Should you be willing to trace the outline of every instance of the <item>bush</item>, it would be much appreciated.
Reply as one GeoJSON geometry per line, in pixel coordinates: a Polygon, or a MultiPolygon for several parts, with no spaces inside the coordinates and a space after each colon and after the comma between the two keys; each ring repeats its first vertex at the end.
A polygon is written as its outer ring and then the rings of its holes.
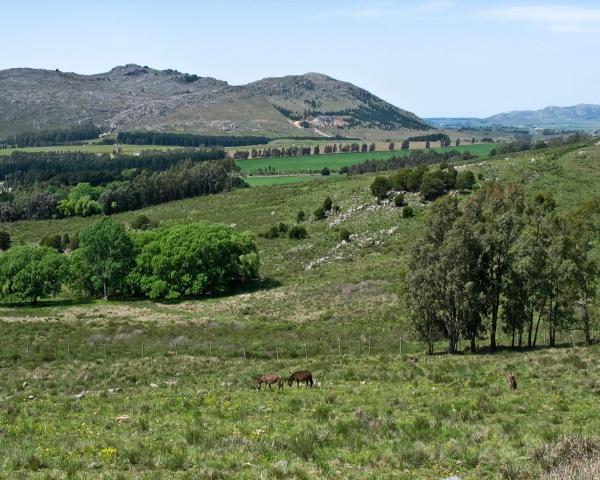
{"type": "Polygon", "coordinates": [[[340,241],[344,241],[349,242],[350,240],[351,232],[347,229],[344,228],[339,230],[338,235],[340,241]]]}
{"type": "Polygon", "coordinates": [[[277,226],[274,225],[264,232],[263,232],[258,235],[262,238],[271,239],[279,238],[280,234],[279,230],[277,226]]]}
{"type": "Polygon", "coordinates": [[[456,182],[456,189],[460,191],[464,191],[471,190],[476,182],[475,177],[472,171],[466,170],[467,171],[462,171],[457,175],[456,182]]]}
{"type": "Polygon", "coordinates": [[[161,229],[146,233],[139,239],[139,253],[136,258],[136,266],[130,277],[130,283],[151,299],[174,299],[184,296],[195,296],[208,294],[221,293],[254,279],[258,278],[259,259],[256,245],[250,233],[241,233],[227,226],[214,224],[197,223],[193,224],[178,225],[169,229],[161,229]]]}
{"type": "Polygon", "coordinates": [[[402,217],[405,218],[410,218],[414,216],[414,212],[412,207],[410,206],[405,206],[402,211],[402,217]]]}
{"type": "Polygon", "coordinates": [[[4,251],[9,249],[11,245],[12,241],[10,236],[8,232],[4,231],[0,231],[0,251],[4,251]]]}
{"type": "Polygon", "coordinates": [[[322,220],[326,218],[327,214],[326,210],[322,207],[318,207],[314,212],[314,216],[316,220],[322,220]]]}
{"type": "Polygon", "coordinates": [[[387,193],[391,190],[391,183],[389,179],[385,177],[381,176],[377,176],[374,180],[370,187],[372,193],[378,200],[382,200],[387,197],[387,193]]]}
{"type": "Polygon", "coordinates": [[[325,176],[329,176],[331,172],[329,168],[326,166],[320,171],[321,175],[325,176]]]}
{"type": "Polygon", "coordinates": [[[329,197],[328,197],[324,200],[323,205],[323,209],[327,212],[331,211],[332,209],[333,204],[332,203],[332,199],[329,197]]]}
{"type": "Polygon", "coordinates": [[[403,193],[399,193],[395,195],[394,200],[394,204],[396,207],[400,207],[404,205],[405,198],[403,193]]]}
{"type": "Polygon", "coordinates": [[[304,210],[303,212],[302,210],[297,213],[296,220],[297,223],[300,223],[304,221],[306,216],[304,210]]]}
{"type": "Polygon", "coordinates": [[[39,245],[54,249],[59,252],[62,252],[63,247],[62,243],[62,238],[60,234],[49,234],[40,240],[39,245]]]}
{"type": "Polygon", "coordinates": [[[277,228],[278,228],[278,232],[283,235],[287,233],[289,229],[289,225],[282,222],[280,222],[277,228]]]}
{"type": "Polygon", "coordinates": [[[343,166],[345,167],[340,168],[339,173],[342,174],[348,174],[349,168],[348,166],[343,166]]]}
{"type": "Polygon", "coordinates": [[[299,240],[308,238],[308,233],[305,227],[297,225],[291,228],[288,233],[289,238],[299,240]]]}
{"type": "Polygon", "coordinates": [[[158,222],[151,219],[147,216],[142,214],[137,216],[131,221],[130,226],[131,230],[141,231],[150,230],[155,228],[158,226],[158,222]]]}

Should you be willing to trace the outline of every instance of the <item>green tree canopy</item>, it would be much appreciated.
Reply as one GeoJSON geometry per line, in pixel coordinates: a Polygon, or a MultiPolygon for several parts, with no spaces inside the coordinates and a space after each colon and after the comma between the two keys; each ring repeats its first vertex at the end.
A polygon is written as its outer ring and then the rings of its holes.
{"type": "Polygon", "coordinates": [[[163,298],[174,299],[183,296],[194,296],[212,293],[219,293],[254,279],[258,278],[259,258],[255,241],[249,233],[241,233],[225,225],[197,223],[156,230],[144,234],[137,239],[139,251],[136,260],[136,267],[130,278],[142,293],[153,299],[163,298]]]}
{"type": "Polygon", "coordinates": [[[124,290],[126,286],[126,279],[134,264],[134,246],[123,226],[109,219],[103,219],[82,230],[79,235],[79,247],[73,254],[73,266],[79,285],[91,295],[99,295],[106,300],[111,296],[124,290]]]}
{"type": "Polygon", "coordinates": [[[24,245],[15,246],[0,254],[0,294],[3,300],[22,302],[36,302],[41,298],[58,294],[66,275],[66,258],[51,248],[42,246],[24,245]]]}

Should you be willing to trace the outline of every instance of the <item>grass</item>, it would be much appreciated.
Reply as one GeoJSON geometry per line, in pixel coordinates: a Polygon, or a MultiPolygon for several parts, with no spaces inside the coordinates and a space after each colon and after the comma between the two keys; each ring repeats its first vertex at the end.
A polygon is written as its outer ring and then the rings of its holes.
{"type": "Polygon", "coordinates": [[[147,150],[165,150],[183,148],[181,147],[171,147],[147,145],[109,145],[86,144],[82,145],[74,145],[52,146],[39,147],[19,148],[14,148],[0,149],[0,155],[10,156],[14,151],[31,152],[58,151],[80,151],[88,153],[112,153],[114,149],[121,148],[123,154],[132,154],[147,150]]]}
{"type": "MultiPolygon", "coordinates": [[[[502,351],[495,355],[423,356],[423,346],[412,340],[400,294],[407,252],[421,231],[428,210],[415,195],[406,196],[417,215],[403,220],[400,208],[375,204],[368,188],[375,174],[352,177],[331,176],[329,180],[269,185],[174,202],[146,209],[142,212],[166,225],[197,221],[222,222],[257,234],[280,222],[293,224],[299,209],[310,215],[329,195],[342,212],[326,220],[304,222],[311,238],[301,241],[257,238],[261,259],[262,282],[228,296],[161,303],[139,300],[108,302],[64,298],[46,301],[36,306],[0,306],[0,436],[3,474],[8,478],[374,478],[440,479],[455,475],[466,479],[537,478],[542,469],[535,453],[564,434],[594,435],[600,427],[596,409],[600,385],[593,374],[599,368],[600,346],[567,348],[572,341],[567,331],[559,339],[562,348],[522,352],[502,351]],[[254,378],[264,373],[288,374],[299,367],[313,370],[317,388],[253,392],[254,378]],[[508,392],[504,378],[509,369],[517,374],[520,390],[508,392]],[[358,237],[347,245],[339,241],[339,228],[345,228],[358,237]],[[129,422],[117,423],[118,415],[129,415],[129,422]]],[[[521,181],[528,193],[553,191],[563,212],[600,194],[600,146],[573,149],[547,150],[499,158],[487,158],[468,166],[486,179],[521,181]]],[[[96,219],[76,218],[4,225],[16,241],[36,242],[49,232],[72,233],[96,219]]],[[[114,217],[125,224],[141,212],[129,212],[114,217]]]]}
{"type": "MultiPolygon", "coordinates": [[[[394,155],[403,156],[411,152],[407,150],[397,150],[395,151],[380,151],[370,152],[326,154],[314,156],[265,158],[242,160],[236,162],[243,172],[251,175],[270,172],[277,173],[295,173],[318,172],[324,167],[337,170],[343,167],[352,165],[372,159],[386,159],[394,155]]],[[[432,150],[440,152],[449,150],[468,151],[477,156],[487,156],[494,146],[493,144],[477,144],[455,147],[437,148],[432,150]]]]}
{"type": "Polygon", "coordinates": [[[252,187],[294,183],[321,181],[326,180],[330,178],[334,178],[335,175],[330,177],[319,175],[272,175],[270,176],[250,176],[245,179],[248,184],[252,187]]]}

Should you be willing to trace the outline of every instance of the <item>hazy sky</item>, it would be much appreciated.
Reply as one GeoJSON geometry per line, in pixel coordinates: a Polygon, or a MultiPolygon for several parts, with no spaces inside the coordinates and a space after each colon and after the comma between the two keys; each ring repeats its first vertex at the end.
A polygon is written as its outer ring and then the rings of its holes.
{"type": "Polygon", "coordinates": [[[390,1],[318,0],[297,1],[273,0],[236,1],[168,0],[99,0],[7,1],[2,4],[2,26],[0,30],[0,68],[23,67],[55,68],[82,73],[100,73],[120,64],[135,63],[161,69],[170,68],[240,84],[266,77],[318,71],[362,86],[398,106],[424,116],[483,116],[509,110],[581,103],[600,103],[600,1],[520,1],[430,0],[390,1]]]}

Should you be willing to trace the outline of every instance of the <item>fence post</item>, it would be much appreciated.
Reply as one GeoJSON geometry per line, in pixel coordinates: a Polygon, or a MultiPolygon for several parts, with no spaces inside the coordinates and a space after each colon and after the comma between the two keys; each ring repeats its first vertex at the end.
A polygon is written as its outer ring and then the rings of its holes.
{"type": "Polygon", "coordinates": [[[306,360],[308,357],[307,348],[307,344],[305,341],[304,346],[305,352],[305,356],[306,360]]]}
{"type": "Polygon", "coordinates": [[[244,346],[243,351],[244,359],[246,359],[246,350],[244,346]]]}

